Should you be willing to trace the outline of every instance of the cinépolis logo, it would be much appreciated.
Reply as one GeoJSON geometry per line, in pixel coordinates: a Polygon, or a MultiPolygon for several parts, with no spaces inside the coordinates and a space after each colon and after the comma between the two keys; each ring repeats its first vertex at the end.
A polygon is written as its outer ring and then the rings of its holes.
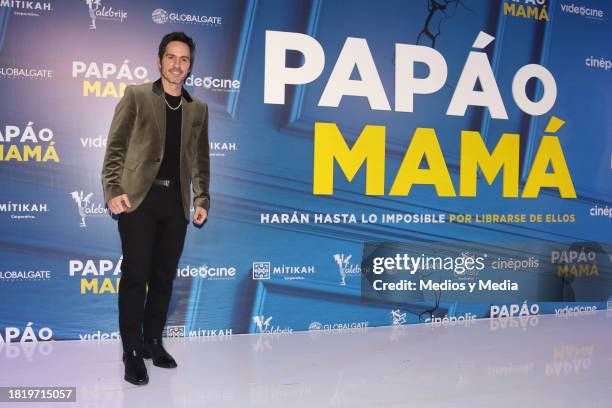
{"type": "Polygon", "coordinates": [[[59,163],[60,159],[55,147],[54,132],[49,128],[36,128],[31,120],[23,127],[15,125],[5,125],[3,129],[0,126],[0,161],[29,162],[50,162],[59,163]]]}
{"type": "MultiPolygon", "coordinates": [[[[336,123],[314,122],[313,195],[334,195],[334,169],[336,163],[350,183],[361,167],[365,167],[365,195],[408,196],[413,185],[431,185],[439,197],[477,197],[478,172],[490,186],[501,173],[503,198],[538,198],[542,188],[556,189],[561,198],[576,198],[576,192],[566,161],[559,136],[548,134],[542,135],[526,174],[526,180],[519,194],[521,136],[514,133],[503,133],[491,153],[479,131],[462,130],[459,139],[460,147],[458,189],[453,183],[435,129],[428,126],[416,128],[389,191],[385,187],[386,126],[366,124],[350,148],[336,123]]],[[[316,39],[305,34],[290,32],[266,31],[265,45],[264,104],[285,104],[287,85],[303,85],[315,81],[325,69],[325,50],[316,39]],[[297,68],[287,66],[287,51],[296,51],[303,55],[303,64],[297,68]]],[[[373,111],[392,111],[391,106],[366,39],[347,37],[319,100],[318,106],[338,108],[343,97],[365,97],[373,111]],[[354,69],[358,71],[360,79],[352,79],[354,69]]],[[[469,107],[484,107],[492,119],[509,120],[508,114],[487,55],[483,50],[496,39],[482,30],[473,43],[458,80],[453,90],[446,112],[447,117],[464,117],[469,107]]],[[[442,89],[446,84],[449,69],[443,55],[435,49],[426,46],[395,43],[395,112],[413,113],[417,101],[442,89]],[[427,77],[417,77],[415,68],[417,64],[425,65],[429,71],[427,77]]],[[[539,64],[528,64],[519,68],[513,76],[511,94],[515,105],[526,115],[541,116],[551,111],[557,98],[557,83],[549,70],[539,64]],[[537,79],[542,90],[539,100],[532,100],[528,94],[527,83],[537,79]]],[[[557,133],[565,123],[562,119],[550,115],[544,133],[557,133]]]]}

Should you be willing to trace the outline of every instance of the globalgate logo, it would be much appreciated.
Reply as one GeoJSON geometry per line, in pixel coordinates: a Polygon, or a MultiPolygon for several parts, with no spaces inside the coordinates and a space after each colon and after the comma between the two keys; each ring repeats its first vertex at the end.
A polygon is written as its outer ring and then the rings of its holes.
{"type": "Polygon", "coordinates": [[[169,11],[159,8],[152,11],[152,21],[157,24],[175,23],[176,24],[197,24],[210,27],[221,27],[223,18],[219,16],[198,15],[194,14],[182,13],[173,11],[169,11]]]}
{"type": "Polygon", "coordinates": [[[340,322],[328,323],[324,324],[320,322],[316,321],[310,324],[308,328],[309,331],[325,331],[329,332],[342,331],[367,330],[369,323],[368,321],[356,322],[340,322]]]}
{"type": "Polygon", "coordinates": [[[51,279],[51,271],[47,270],[33,270],[30,269],[26,270],[10,270],[0,271],[0,282],[19,281],[19,282],[24,281],[47,281],[51,279]]]}
{"type": "Polygon", "coordinates": [[[54,74],[52,70],[45,68],[17,67],[17,66],[10,65],[8,66],[0,66],[0,78],[13,79],[54,79],[54,74]]]}
{"type": "Polygon", "coordinates": [[[182,278],[199,278],[209,280],[233,280],[236,276],[236,267],[218,266],[212,266],[204,265],[197,267],[192,267],[189,265],[177,268],[177,277],[182,278]]]}
{"type": "Polygon", "coordinates": [[[5,327],[4,330],[0,330],[0,343],[23,343],[45,341],[52,340],[53,334],[53,330],[47,327],[35,328],[33,322],[28,322],[24,328],[16,327],[5,327]]]}

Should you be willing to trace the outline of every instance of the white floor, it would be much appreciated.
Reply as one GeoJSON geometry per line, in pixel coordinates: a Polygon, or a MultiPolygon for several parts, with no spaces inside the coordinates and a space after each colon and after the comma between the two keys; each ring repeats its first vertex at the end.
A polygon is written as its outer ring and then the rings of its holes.
{"type": "MultiPolygon", "coordinates": [[[[77,386],[77,403],[44,403],[37,406],[96,407],[291,407],[556,407],[612,407],[612,311],[606,311],[578,317],[535,316],[502,320],[481,320],[465,325],[441,326],[421,325],[401,326],[339,332],[310,332],[275,335],[244,335],[222,338],[165,339],[166,347],[178,361],[179,369],[169,370],[154,367],[148,360],[150,383],[142,388],[124,382],[119,341],[73,341],[21,344],[0,344],[0,386],[77,386]]],[[[28,403],[19,403],[18,407],[35,406],[28,403]]],[[[0,408],[12,404],[0,403],[0,408]]]]}

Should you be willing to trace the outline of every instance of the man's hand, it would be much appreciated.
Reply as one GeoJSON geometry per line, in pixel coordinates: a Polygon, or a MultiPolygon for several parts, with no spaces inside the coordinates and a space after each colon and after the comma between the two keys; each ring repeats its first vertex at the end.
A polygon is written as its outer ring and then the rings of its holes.
{"type": "Polygon", "coordinates": [[[207,218],[208,214],[206,209],[203,208],[198,206],[195,209],[193,217],[193,222],[197,225],[202,225],[207,218]]]}
{"type": "Polygon", "coordinates": [[[127,208],[131,208],[131,204],[126,193],[113,198],[108,201],[107,205],[111,212],[118,215],[127,210],[127,208]]]}

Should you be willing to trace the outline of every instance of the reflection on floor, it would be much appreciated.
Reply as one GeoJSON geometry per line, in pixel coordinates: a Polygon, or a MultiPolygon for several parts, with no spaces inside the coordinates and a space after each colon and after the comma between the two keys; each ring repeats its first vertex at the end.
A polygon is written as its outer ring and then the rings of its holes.
{"type": "MultiPolygon", "coordinates": [[[[549,315],[504,319],[486,319],[451,325],[410,325],[332,332],[316,331],[288,334],[263,334],[217,337],[165,338],[166,347],[179,363],[178,369],[170,370],[155,367],[147,360],[150,384],[139,388],[124,381],[119,341],[71,341],[16,344],[0,344],[0,386],[77,386],[77,403],[65,403],[60,406],[121,407],[321,407],[612,407],[612,311],[604,311],[577,317],[564,317],[549,315]]],[[[35,405],[21,402],[20,408],[35,405]]]]}

